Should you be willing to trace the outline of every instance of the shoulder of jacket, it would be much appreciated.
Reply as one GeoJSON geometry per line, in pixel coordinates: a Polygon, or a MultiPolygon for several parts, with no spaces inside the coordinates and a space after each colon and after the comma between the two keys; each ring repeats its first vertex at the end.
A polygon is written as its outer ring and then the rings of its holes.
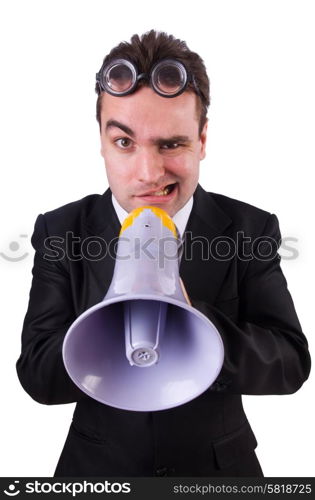
{"type": "Polygon", "coordinates": [[[34,232],[32,238],[32,244],[36,244],[36,241],[48,236],[54,235],[63,237],[66,233],[70,231],[80,235],[83,227],[85,227],[85,221],[100,199],[103,196],[99,194],[91,194],[81,199],[71,202],[52,210],[39,215],[35,223],[34,232]]]}
{"type": "Polygon", "coordinates": [[[43,214],[48,230],[57,230],[61,231],[75,228],[77,225],[82,223],[82,220],[85,220],[89,213],[91,212],[102,195],[98,194],[91,194],[80,199],[66,204],[50,211],[48,211],[43,214]]]}
{"type": "Polygon", "coordinates": [[[62,218],[66,216],[75,216],[79,215],[83,212],[85,212],[92,208],[95,203],[102,195],[100,194],[90,194],[78,200],[73,201],[61,206],[49,211],[45,212],[44,215],[47,219],[47,220],[57,218],[62,218]]]}
{"type": "Polygon", "coordinates": [[[224,210],[229,212],[234,213],[235,209],[239,211],[244,214],[255,214],[259,215],[263,217],[268,217],[270,214],[270,212],[243,201],[226,196],[221,194],[215,193],[208,193],[213,197],[217,204],[221,206],[224,210]]]}
{"type": "Polygon", "coordinates": [[[254,221],[260,225],[266,223],[266,222],[272,214],[265,210],[243,201],[226,196],[221,194],[215,193],[207,193],[212,196],[217,205],[234,221],[237,222],[238,221],[243,223],[247,220],[249,222],[254,221]]]}

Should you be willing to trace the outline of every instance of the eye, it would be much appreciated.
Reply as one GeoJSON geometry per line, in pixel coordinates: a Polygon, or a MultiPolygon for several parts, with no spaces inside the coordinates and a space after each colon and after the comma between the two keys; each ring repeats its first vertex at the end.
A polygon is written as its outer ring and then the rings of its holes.
{"type": "Polygon", "coordinates": [[[169,142],[171,143],[166,143],[162,145],[161,144],[161,149],[167,150],[171,150],[176,149],[181,146],[179,145],[182,145],[176,142],[169,142]]]}
{"type": "Polygon", "coordinates": [[[115,143],[119,148],[124,149],[129,149],[132,144],[132,140],[126,137],[122,138],[120,138],[116,140],[115,139],[115,143]]]}

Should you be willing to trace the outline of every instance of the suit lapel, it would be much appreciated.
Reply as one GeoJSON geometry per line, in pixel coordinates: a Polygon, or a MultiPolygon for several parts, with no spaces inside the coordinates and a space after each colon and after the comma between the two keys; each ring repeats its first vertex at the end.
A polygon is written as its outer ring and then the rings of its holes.
{"type": "Polygon", "coordinates": [[[230,260],[224,260],[215,258],[215,248],[219,238],[225,235],[224,231],[231,225],[231,220],[216,203],[211,193],[204,191],[199,184],[194,195],[194,202],[191,214],[185,231],[183,253],[180,266],[180,274],[187,290],[188,294],[192,299],[201,300],[213,304],[220,290],[221,286],[230,264],[230,260]]]}
{"type": "Polygon", "coordinates": [[[88,308],[103,299],[111,283],[115,264],[116,244],[120,229],[120,223],[111,200],[111,191],[108,189],[97,201],[86,220],[86,231],[87,237],[103,245],[104,250],[100,259],[86,260],[87,277],[89,282],[89,303],[88,308]]]}

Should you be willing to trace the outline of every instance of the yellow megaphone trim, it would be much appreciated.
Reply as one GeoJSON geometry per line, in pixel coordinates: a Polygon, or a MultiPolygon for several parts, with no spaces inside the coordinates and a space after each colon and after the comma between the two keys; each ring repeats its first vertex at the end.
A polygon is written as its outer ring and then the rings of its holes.
{"type": "Polygon", "coordinates": [[[161,219],[163,225],[169,229],[173,234],[177,238],[178,237],[176,227],[173,221],[166,211],[158,207],[152,206],[142,206],[144,207],[139,207],[135,209],[127,216],[122,225],[120,231],[119,236],[130,226],[131,226],[136,218],[146,209],[150,209],[155,215],[161,219]]]}

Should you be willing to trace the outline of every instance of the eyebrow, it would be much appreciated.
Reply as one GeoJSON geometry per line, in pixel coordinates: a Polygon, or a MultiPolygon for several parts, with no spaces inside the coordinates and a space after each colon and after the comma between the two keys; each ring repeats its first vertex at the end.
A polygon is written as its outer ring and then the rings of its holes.
{"type": "MultiPolygon", "coordinates": [[[[192,141],[188,136],[184,135],[176,135],[166,138],[158,137],[156,138],[152,138],[150,142],[151,142],[155,145],[161,146],[166,145],[170,143],[188,143],[192,141]]],[[[111,119],[106,122],[106,128],[105,126],[106,131],[111,128],[118,128],[130,136],[135,138],[135,132],[131,128],[124,124],[114,119],[111,119]]]]}
{"type": "Polygon", "coordinates": [[[185,144],[191,142],[191,141],[188,136],[176,135],[175,135],[168,138],[160,138],[152,139],[153,144],[160,146],[158,147],[172,143],[178,143],[185,144]]]}
{"type": "Polygon", "coordinates": [[[119,128],[127,134],[134,138],[135,134],[130,127],[119,122],[115,120],[111,119],[106,122],[106,128],[105,126],[106,131],[111,128],[119,128]]]}

